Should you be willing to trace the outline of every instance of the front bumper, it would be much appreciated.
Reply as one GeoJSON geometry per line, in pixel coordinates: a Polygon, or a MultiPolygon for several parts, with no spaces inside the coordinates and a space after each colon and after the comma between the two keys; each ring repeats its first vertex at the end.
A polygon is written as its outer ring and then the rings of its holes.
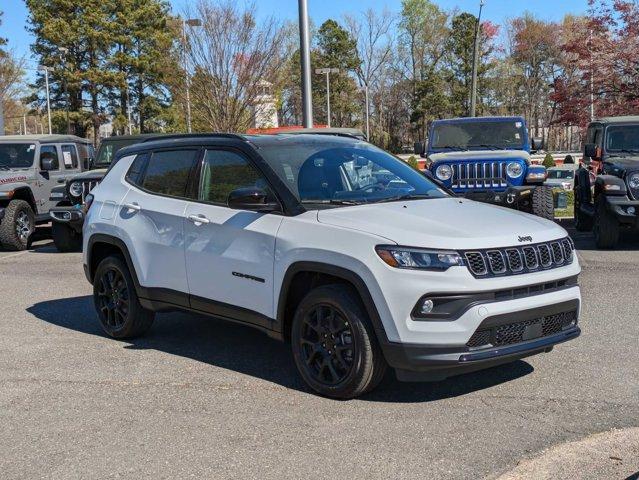
{"type": "Polygon", "coordinates": [[[614,197],[616,196],[606,196],[606,204],[609,212],[613,214],[622,225],[637,228],[639,228],[639,201],[631,200],[624,196],[614,197]],[[634,213],[629,213],[634,209],[634,213]]]}
{"type": "Polygon", "coordinates": [[[550,351],[557,344],[565,342],[579,336],[581,331],[577,324],[579,309],[579,300],[573,300],[517,312],[487,317],[477,328],[475,332],[489,332],[486,343],[477,347],[470,346],[472,339],[464,345],[428,345],[388,342],[381,345],[388,364],[395,369],[399,380],[404,381],[438,381],[452,376],[479,370],[506,363],[540,353],[550,351]],[[545,320],[568,313],[573,314],[566,323],[545,333],[545,320]],[[512,339],[504,343],[502,338],[497,342],[496,332],[505,332],[512,339]],[[495,347],[491,342],[498,343],[495,347]]]}
{"type": "Polygon", "coordinates": [[[84,213],[81,209],[80,205],[74,206],[55,207],[50,210],[49,214],[53,222],[65,223],[78,232],[81,232],[84,222],[84,213]]]}
{"type": "Polygon", "coordinates": [[[499,205],[508,206],[515,206],[521,201],[529,197],[536,186],[526,185],[524,186],[513,186],[509,187],[504,191],[497,192],[489,190],[482,190],[476,191],[472,189],[466,189],[464,190],[456,189],[455,192],[458,196],[477,201],[499,205]]]}

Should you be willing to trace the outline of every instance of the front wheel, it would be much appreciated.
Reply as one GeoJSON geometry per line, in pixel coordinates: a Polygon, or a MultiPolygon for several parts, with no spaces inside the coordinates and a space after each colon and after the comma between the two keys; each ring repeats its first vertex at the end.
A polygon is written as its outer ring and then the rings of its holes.
{"type": "Polygon", "coordinates": [[[610,249],[615,247],[618,243],[620,231],[619,221],[608,211],[605,203],[605,199],[599,198],[596,202],[596,207],[593,230],[595,238],[595,243],[598,249],[610,249]]]}
{"type": "Polygon", "coordinates": [[[6,208],[4,217],[0,222],[0,245],[4,248],[10,250],[16,250],[20,251],[28,248],[30,238],[35,230],[35,215],[29,203],[23,200],[12,200],[6,208]]]}
{"type": "Polygon", "coordinates": [[[539,186],[534,189],[532,195],[532,213],[537,216],[550,220],[554,220],[554,198],[552,188],[545,186],[539,186]]]}
{"type": "Polygon", "coordinates": [[[52,238],[57,249],[61,252],[71,252],[80,251],[82,247],[82,235],[78,233],[68,225],[63,223],[54,222],[52,224],[52,238]]]}
{"type": "Polygon", "coordinates": [[[94,303],[101,326],[109,336],[120,339],[136,337],[145,333],[152,325],[155,313],[142,307],[139,301],[131,274],[125,262],[122,257],[115,255],[108,257],[101,261],[96,270],[93,283],[94,303]]]}
{"type": "Polygon", "coordinates": [[[338,399],[351,399],[375,388],[383,378],[387,366],[369,319],[356,293],[348,286],[336,284],[318,287],[311,291],[301,302],[294,316],[291,335],[292,349],[296,365],[305,382],[314,390],[322,395],[338,399]]]}

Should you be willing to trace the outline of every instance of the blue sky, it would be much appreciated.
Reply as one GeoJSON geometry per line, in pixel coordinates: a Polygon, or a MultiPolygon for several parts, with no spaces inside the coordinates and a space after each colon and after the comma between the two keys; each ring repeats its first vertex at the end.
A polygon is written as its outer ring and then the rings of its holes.
{"type": "MultiPolygon", "coordinates": [[[[505,20],[519,15],[528,9],[541,18],[549,20],[559,20],[567,13],[581,14],[587,10],[587,0],[535,0],[531,1],[513,0],[486,0],[483,18],[502,25],[505,20]]],[[[26,30],[27,10],[23,0],[2,0],[0,4],[0,9],[4,11],[3,23],[0,29],[0,36],[9,39],[9,47],[13,49],[20,55],[30,56],[29,45],[33,40],[26,30]]],[[[382,11],[386,6],[392,13],[400,10],[401,0],[358,0],[349,2],[342,0],[308,0],[310,14],[317,26],[329,17],[338,18],[347,13],[354,13],[370,8],[382,11]]],[[[255,2],[261,15],[275,15],[279,18],[293,20],[297,19],[297,0],[260,0],[255,2]]],[[[476,14],[480,0],[435,0],[442,8],[449,9],[456,8],[476,14]]],[[[175,12],[180,12],[191,0],[171,0],[175,12]]],[[[35,68],[35,64],[31,60],[29,67],[35,68]]]]}

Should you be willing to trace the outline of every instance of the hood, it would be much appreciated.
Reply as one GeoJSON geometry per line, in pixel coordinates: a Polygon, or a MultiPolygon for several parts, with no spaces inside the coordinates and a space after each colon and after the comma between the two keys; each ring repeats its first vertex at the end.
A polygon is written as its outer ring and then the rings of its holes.
{"type": "Polygon", "coordinates": [[[318,211],[318,222],[365,232],[382,237],[389,241],[405,246],[448,249],[457,250],[503,247],[521,245],[520,237],[532,237],[532,243],[545,242],[567,236],[567,232],[555,223],[535,216],[509,209],[463,199],[449,198],[384,203],[337,208],[318,211]]]}
{"type": "Polygon", "coordinates": [[[521,150],[478,150],[473,151],[461,151],[437,153],[429,155],[429,157],[433,162],[448,161],[459,161],[470,160],[474,161],[489,160],[489,161],[507,159],[516,159],[529,161],[530,156],[528,152],[521,150]]]}
{"type": "Polygon", "coordinates": [[[19,183],[23,183],[30,179],[30,171],[8,171],[0,170],[0,190],[7,190],[10,185],[19,183]]]}
{"type": "Polygon", "coordinates": [[[624,170],[631,171],[635,171],[639,170],[639,156],[630,156],[626,157],[607,157],[606,162],[624,170]]]}
{"type": "Polygon", "coordinates": [[[99,180],[103,178],[107,171],[107,169],[97,169],[93,170],[89,170],[74,176],[70,181],[81,180],[99,180]]]}

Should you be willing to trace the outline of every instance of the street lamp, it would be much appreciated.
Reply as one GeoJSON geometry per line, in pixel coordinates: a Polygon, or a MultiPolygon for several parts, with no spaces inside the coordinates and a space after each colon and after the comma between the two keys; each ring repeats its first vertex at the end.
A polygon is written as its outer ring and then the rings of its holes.
{"type": "Polygon", "coordinates": [[[315,70],[315,74],[322,74],[326,75],[326,86],[327,96],[326,94],[327,102],[327,120],[328,128],[332,127],[331,126],[331,121],[330,98],[330,73],[339,73],[341,69],[337,68],[319,68],[315,70]]]}
{"type": "Polygon", "coordinates": [[[190,91],[190,80],[187,61],[187,38],[186,29],[187,25],[190,27],[197,27],[202,26],[202,21],[199,19],[182,19],[183,59],[185,74],[186,105],[187,113],[187,132],[192,133],[191,116],[190,91]]]}
{"type": "Polygon", "coordinates": [[[484,4],[484,0],[480,0],[480,7],[475,30],[472,75],[471,97],[470,104],[470,117],[475,117],[476,115],[477,80],[478,74],[478,60],[479,54],[480,32],[481,15],[484,4]]]}
{"type": "MultiPolygon", "coordinates": [[[[66,114],[67,130],[67,134],[70,134],[70,121],[69,117],[70,99],[70,95],[68,91],[67,79],[63,76],[63,86],[66,98],[66,114]]],[[[69,50],[65,47],[58,47],[58,51],[64,67],[66,67],[66,55],[69,50]]]]}
{"type": "Polygon", "coordinates": [[[51,136],[52,133],[52,125],[51,118],[50,101],[49,78],[49,72],[54,70],[52,69],[54,68],[42,65],[38,67],[38,71],[43,71],[45,74],[46,94],[47,104],[48,126],[48,131],[51,136]]]}
{"type": "Polygon", "coordinates": [[[303,124],[304,128],[313,128],[313,123],[312,91],[311,72],[310,49],[310,37],[309,28],[308,7],[307,0],[298,0],[299,26],[300,50],[301,84],[302,102],[303,124]]]}

